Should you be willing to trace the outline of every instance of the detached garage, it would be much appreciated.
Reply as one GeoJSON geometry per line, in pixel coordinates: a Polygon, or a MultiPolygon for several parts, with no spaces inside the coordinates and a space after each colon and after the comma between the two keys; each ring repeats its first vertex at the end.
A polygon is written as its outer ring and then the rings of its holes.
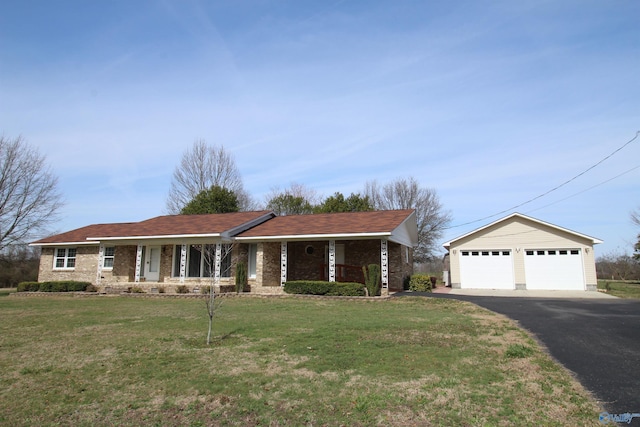
{"type": "Polygon", "coordinates": [[[465,289],[517,289],[540,290],[583,290],[596,291],[597,283],[593,245],[603,242],[601,240],[520,214],[515,213],[448,242],[443,245],[449,252],[450,262],[450,280],[452,288],[465,289]]]}

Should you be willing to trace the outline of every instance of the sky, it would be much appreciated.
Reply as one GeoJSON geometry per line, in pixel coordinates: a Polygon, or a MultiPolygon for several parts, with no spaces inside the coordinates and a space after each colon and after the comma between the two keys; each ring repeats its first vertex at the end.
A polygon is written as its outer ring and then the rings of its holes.
{"type": "Polygon", "coordinates": [[[272,190],[298,182],[326,197],[338,191],[346,195],[362,191],[367,180],[381,184],[412,175],[423,187],[435,189],[443,206],[453,217],[442,243],[516,211],[605,241],[596,247],[596,254],[630,253],[640,231],[630,220],[630,211],[640,208],[640,137],[633,139],[640,128],[640,2],[631,0],[475,1],[281,1],[263,0],[213,1],[183,0],[97,1],[1,0],[0,5],[0,132],[6,139],[21,136],[44,155],[57,177],[65,203],[54,231],[60,232],[96,223],[139,221],[166,213],[166,199],[174,171],[185,151],[198,139],[223,147],[233,154],[247,191],[261,204],[272,190]]]}

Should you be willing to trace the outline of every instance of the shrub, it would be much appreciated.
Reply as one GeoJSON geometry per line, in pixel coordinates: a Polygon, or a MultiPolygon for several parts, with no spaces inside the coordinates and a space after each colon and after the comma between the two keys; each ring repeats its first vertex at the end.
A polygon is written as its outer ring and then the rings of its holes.
{"type": "Polygon", "coordinates": [[[363,266],[363,272],[365,279],[365,285],[368,291],[368,296],[377,296],[380,290],[381,272],[380,266],[377,264],[371,264],[367,267],[363,266]]]}
{"type": "Polygon", "coordinates": [[[68,281],[48,281],[46,282],[21,282],[18,286],[18,292],[34,292],[38,291],[43,292],[64,292],[85,291],[89,286],[93,286],[90,282],[68,281]]]}
{"type": "Polygon", "coordinates": [[[58,282],[51,282],[51,292],[67,292],[68,290],[67,282],[64,282],[60,281],[58,282]]]}
{"type": "Polygon", "coordinates": [[[39,282],[20,282],[17,287],[17,292],[35,292],[39,290],[40,284],[39,282]]]}
{"type": "Polygon", "coordinates": [[[403,290],[409,290],[411,276],[407,276],[409,275],[403,277],[403,290]]]}
{"type": "Polygon", "coordinates": [[[92,284],[88,282],[70,281],[66,283],[67,289],[67,290],[71,292],[76,291],[78,292],[85,291],[91,286],[93,286],[92,284]]]}
{"type": "Polygon", "coordinates": [[[162,294],[166,293],[166,288],[163,286],[159,286],[158,289],[158,293],[162,294]]]}
{"type": "Polygon", "coordinates": [[[235,278],[236,292],[240,293],[244,291],[244,287],[247,282],[247,272],[245,264],[243,262],[239,262],[236,266],[236,274],[235,278]]]}
{"type": "Polygon", "coordinates": [[[145,292],[142,288],[138,286],[135,286],[130,288],[130,293],[145,293],[145,292]]]}
{"type": "Polygon", "coordinates": [[[53,282],[41,282],[38,290],[41,292],[52,292],[53,290],[53,282]]]}
{"type": "Polygon", "coordinates": [[[186,285],[179,285],[175,287],[175,292],[179,294],[185,294],[189,293],[189,287],[186,285]]]}
{"type": "Polygon", "coordinates": [[[97,292],[98,290],[98,288],[92,284],[88,284],[84,290],[86,292],[97,292]]]}
{"type": "Polygon", "coordinates": [[[413,291],[420,292],[431,292],[432,288],[432,283],[429,275],[423,274],[415,274],[411,276],[409,284],[409,289],[413,291]]]}
{"type": "Polygon", "coordinates": [[[337,282],[315,281],[291,281],[285,282],[284,289],[285,292],[291,294],[317,295],[340,296],[364,296],[365,294],[363,285],[361,283],[337,282]]]}
{"type": "Polygon", "coordinates": [[[209,285],[205,285],[200,287],[200,293],[203,294],[207,295],[210,294],[211,290],[211,286],[209,285]]]}

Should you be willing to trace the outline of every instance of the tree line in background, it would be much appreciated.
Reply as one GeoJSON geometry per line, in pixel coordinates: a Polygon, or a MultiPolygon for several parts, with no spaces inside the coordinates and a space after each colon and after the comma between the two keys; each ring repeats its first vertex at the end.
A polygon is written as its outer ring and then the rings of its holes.
{"type": "MultiPolygon", "coordinates": [[[[297,183],[290,184],[289,188],[272,190],[263,203],[256,202],[245,189],[233,156],[221,146],[207,144],[204,140],[197,140],[190,149],[186,150],[175,170],[166,201],[166,212],[172,214],[220,213],[263,209],[272,210],[278,215],[310,214],[400,209],[415,209],[418,228],[418,244],[414,252],[415,263],[438,264],[439,242],[445,229],[451,220],[451,214],[443,208],[435,189],[424,187],[413,177],[401,178],[382,184],[375,180],[366,182],[361,192],[344,195],[338,191],[327,197],[321,197],[312,189],[297,183]]],[[[34,280],[37,275],[39,251],[28,247],[28,242],[47,233],[48,227],[57,220],[57,213],[64,203],[58,188],[58,181],[43,155],[19,137],[13,139],[0,136],[0,287],[15,286],[19,281],[34,280]]],[[[632,256],[611,254],[600,257],[597,261],[599,275],[607,278],[612,277],[640,279],[640,233],[632,256]]],[[[631,220],[640,227],[640,207],[631,213],[631,220]]]]}

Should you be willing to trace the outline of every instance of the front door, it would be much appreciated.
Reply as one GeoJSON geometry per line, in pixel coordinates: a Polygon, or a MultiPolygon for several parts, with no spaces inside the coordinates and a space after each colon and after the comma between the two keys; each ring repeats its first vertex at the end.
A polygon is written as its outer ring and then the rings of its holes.
{"type": "Polygon", "coordinates": [[[144,271],[144,276],[147,281],[157,282],[159,280],[160,264],[161,246],[148,246],[146,249],[144,271]]]}

